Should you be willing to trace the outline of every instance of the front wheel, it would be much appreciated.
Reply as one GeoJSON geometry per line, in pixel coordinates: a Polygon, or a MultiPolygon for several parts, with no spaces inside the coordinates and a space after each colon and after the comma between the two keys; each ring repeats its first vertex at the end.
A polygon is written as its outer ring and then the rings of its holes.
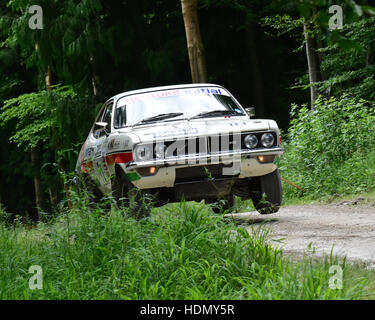
{"type": "Polygon", "coordinates": [[[277,168],[275,171],[266,175],[258,177],[257,190],[253,190],[252,200],[255,208],[259,213],[264,214],[270,214],[278,212],[282,202],[282,189],[280,175],[277,168]]]}
{"type": "Polygon", "coordinates": [[[96,184],[88,174],[84,173],[85,174],[77,174],[75,177],[74,182],[75,180],[76,190],[77,194],[90,200],[90,204],[95,203],[99,203],[103,196],[103,195],[96,184]]]}

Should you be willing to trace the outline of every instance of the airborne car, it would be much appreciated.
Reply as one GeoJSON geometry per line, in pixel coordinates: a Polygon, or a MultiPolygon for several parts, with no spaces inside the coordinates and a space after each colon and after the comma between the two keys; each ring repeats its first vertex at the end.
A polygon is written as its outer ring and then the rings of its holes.
{"type": "Polygon", "coordinates": [[[82,186],[90,186],[91,190],[98,196],[112,193],[118,201],[127,201],[134,214],[144,215],[143,210],[139,211],[141,199],[145,199],[144,195],[151,195],[159,204],[182,200],[180,199],[226,203],[227,209],[231,207],[236,196],[246,199],[252,199],[254,206],[260,213],[265,214],[277,212],[281,204],[282,194],[279,172],[273,161],[285,151],[280,145],[280,133],[276,122],[272,120],[252,119],[249,108],[245,110],[229,91],[221,86],[212,84],[193,84],[150,88],[122,93],[111,98],[102,107],[80,152],[76,168],[82,186]]]}

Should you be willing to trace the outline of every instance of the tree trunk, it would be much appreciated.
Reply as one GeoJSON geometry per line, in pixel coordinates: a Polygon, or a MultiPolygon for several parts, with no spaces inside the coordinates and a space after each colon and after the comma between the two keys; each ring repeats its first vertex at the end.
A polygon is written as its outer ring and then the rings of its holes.
{"type": "MultiPolygon", "coordinates": [[[[70,210],[74,208],[73,207],[72,203],[70,199],[70,189],[69,185],[64,178],[64,188],[67,199],[68,206],[70,210]]],[[[63,172],[68,173],[68,165],[65,159],[61,158],[59,162],[59,166],[62,170],[63,172]]]]}
{"type": "Polygon", "coordinates": [[[309,75],[310,88],[311,102],[311,108],[313,111],[315,102],[319,94],[318,89],[315,84],[316,83],[322,80],[319,55],[317,50],[318,46],[316,39],[311,36],[310,30],[308,25],[304,22],[304,34],[306,42],[306,51],[308,67],[309,75]]]}
{"type": "Polygon", "coordinates": [[[43,192],[41,185],[39,170],[39,156],[37,151],[35,148],[30,151],[31,162],[35,171],[34,180],[35,199],[36,207],[37,211],[38,221],[41,221],[42,217],[41,213],[41,209],[44,201],[43,192]]]}
{"type": "MultiPolygon", "coordinates": [[[[45,81],[46,87],[48,91],[52,91],[53,80],[52,79],[52,73],[50,65],[48,65],[46,74],[45,81]]],[[[56,207],[57,205],[57,201],[56,188],[54,187],[50,187],[49,190],[49,195],[51,206],[52,207],[56,207]]]]}
{"type": "Polygon", "coordinates": [[[95,59],[94,56],[90,56],[90,62],[92,70],[92,78],[91,76],[93,92],[94,97],[97,97],[99,94],[99,78],[96,71],[95,59]]]}
{"type": "Polygon", "coordinates": [[[251,87],[255,102],[256,112],[258,117],[261,118],[265,117],[264,93],[262,72],[261,71],[258,57],[256,49],[256,43],[254,33],[254,25],[247,23],[246,26],[246,38],[247,48],[249,55],[251,80],[252,78],[251,87]]]}
{"type": "Polygon", "coordinates": [[[52,86],[51,88],[53,82],[52,81],[52,74],[50,65],[48,65],[45,79],[46,86],[48,91],[51,91],[52,90],[52,86]]]}
{"type": "Polygon", "coordinates": [[[199,26],[197,0],[181,0],[182,10],[185,28],[187,43],[190,66],[192,78],[192,83],[200,83],[207,82],[207,73],[204,54],[204,49],[199,26]]]}
{"type": "Polygon", "coordinates": [[[52,208],[54,208],[56,207],[58,203],[58,199],[57,190],[55,186],[53,186],[48,189],[50,203],[52,208]]]}

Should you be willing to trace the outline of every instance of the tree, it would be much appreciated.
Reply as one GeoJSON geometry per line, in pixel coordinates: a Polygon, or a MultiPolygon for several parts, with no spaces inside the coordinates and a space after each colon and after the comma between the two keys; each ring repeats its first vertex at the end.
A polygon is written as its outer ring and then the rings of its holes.
{"type": "MultiPolygon", "coordinates": [[[[289,32],[303,25],[304,46],[305,44],[309,80],[310,96],[310,106],[313,111],[315,102],[321,92],[321,82],[325,80],[324,74],[322,72],[321,64],[323,59],[322,54],[323,43],[330,45],[336,45],[344,50],[351,48],[361,50],[357,42],[349,39],[342,34],[339,30],[330,30],[328,24],[331,17],[328,12],[328,8],[332,5],[336,5],[336,1],[326,0],[282,0],[280,1],[274,0],[275,8],[280,9],[299,14],[299,18],[293,19],[288,15],[281,16],[276,14],[276,20],[267,22],[276,29],[283,29],[289,32]],[[282,22],[281,26],[276,25],[277,20],[282,22]],[[285,24],[292,22],[292,27],[285,24]]],[[[354,1],[345,0],[341,4],[344,8],[344,13],[346,13],[346,23],[356,21],[366,12],[373,15],[375,11],[373,7],[362,4],[361,6],[354,1]]],[[[364,0],[363,3],[368,3],[364,0]]]]}
{"type": "MultiPolygon", "coordinates": [[[[46,149],[53,153],[53,158],[57,160],[55,166],[67,173],[71,171],[75,161],[71,164],[69,160],[71,151],[76,152],[76,143],[83,140],[88,130],[87,125],[82,128],[83,120],[94,114],[93,106],[86,100],[78,97],[71,87],[54,86],[52,90],[44,90],[37,93],[24,94],[8,100],[4,102],[4,106],[0,110],[0,127],[9,123],[13,123],[13,130],[11,133],[10,141],[26,152],[30,152],[31,160],[34,165],[34,183],[37,209],[39,219],[41,219],[41,208],[43,208],[44,196],[40,179],[40,159],[44,149],[46,149]]],[[[65,182],[64,186],[67,197],[69,194],[68,185],[65,182]]]]}
{"type": "Polygon", "coordinates": [[[207,82],[207,73],[204,53],[204,49],[199,26],[197,0],[181,0],[182,12],[184,21],[187,43],[188,53],[189,57],[192,79],[192,83],[207,82]]]}
{"type": "Polygon", "coordinates": [[[309,28],[309,23],[305,22],[303,25],[303,28],[305,40],[305,48],[307,60],[309,80],[310,84],[310,104],[312,111],[314,108],[315,102],[319,95],[318,87],[317,86],[318,82],[322,81],[321,65],[321,61],[319,57],[318,48],[318,42],[316,38],[312,32],[310,26],[309,28]]]}
{"type": "Polygon", "coordinates": [[[375,62],[371,53],[374,49],[375,37],[375,17],[368,17],[356,22],[345,24],[342,31],[348,40],[359,44],[359,48],[355,47],[342,48],[336,45],[328,44],[322,49],[325,57],[322,63],[322,69],[326,75],[326,79],[319,84],[320,91],[330,91],[330,94],[339,97],[349,91],[353,97],[365,99],[370,101],[375,99],[375,62]]]}

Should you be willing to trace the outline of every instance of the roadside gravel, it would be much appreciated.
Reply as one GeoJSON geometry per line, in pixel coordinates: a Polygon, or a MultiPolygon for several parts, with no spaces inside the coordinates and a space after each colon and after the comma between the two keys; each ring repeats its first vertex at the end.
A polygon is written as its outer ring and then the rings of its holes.
{"type": "Polygon", "coordinates": [[[348,201],[337,204],[321,205],[310,205],[282,207],[278,213],[270,215],[261,215],[256,212],[239,213],[230,215],[240,224],[244,225],[251,232],[252,228],[270,228],[270,242],[273,246],[282,248],[284,252],[296,255],[311,254],[323,255],[330,254],[332,247],[334,255],[345,256],[350,260],[360,260],[366,262],[375,267],[375,205],[363,204],[359,201],[348,201]]]}

